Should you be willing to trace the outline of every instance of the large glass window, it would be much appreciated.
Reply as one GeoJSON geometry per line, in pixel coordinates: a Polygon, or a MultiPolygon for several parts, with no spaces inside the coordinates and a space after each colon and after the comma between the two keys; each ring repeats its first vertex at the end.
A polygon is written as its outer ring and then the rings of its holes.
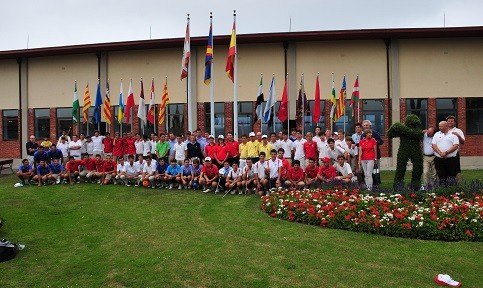
{"type": "Polygon", "coordinates": [[[438,126],[440,121],[445,121],[447,117],[448,116],[453,115],[456,119],[456,124],[458,119],[457,110],[457,99],[455,98],[449,98],[447,99],[436,99],[436,126],[438,126]]]}
{"type": "Polygon", "coordinates": [[[372,129],[378,131],[381,135],[381,136],[385,135],[384,122],[384,100],[363,100],[363,119],[371,121],[372,125],[372,129]]]}
{"type": "Polygon", "coordinates": [[[72,108],[57,108],[56,110],[57,116],[56,137],[60,137],[62,130],[69,131],[70,135],[72,131],[71,125],[72,127],[73,122],[72,113],[72,108]]]}
{"type": "Polygon", "coordinates": [[[407,110],[406,116],[412,114],[413,114],[419,117],[421,121],[421,128],[424,129],[428,128],[428,100],[426,99],[407,99],[406,102],[406,112],[407,110]]]}
{"type": "Polygon", "coordinates": [[[184,104],[168,104],[167,106],[168,128],[168,132],[172,132],[176,135],[183,135],[185,134],[184,127],[184,104]]]}
{"type": "Polygon", "coordinates": [[[483,134],[483,98],[482,97],[478,98],[466,98],[466,134],[483,134]]]}
{"type": "Polygon", "coordinates": [[[304,132],[310,132],[314,133],[316,125],[317,126],[323,127],[321,131],[325,131],[325,101],[320,101],[320,117],[317,123],[314,123],[312,117],[314,106],[314,100],[307,101],[310,108],[311,109],[306,109],[307,111],[305,112],[304,119],[304,132]]]}
{"type": "Polygon", "coordinates": [[[238,137],[240,138],[244,134],[248,135],[253,129],[253,103],[251,102],[239,102],[238,105],[238,137]]]}
{"type": "Polygon", "coordinates": [[[121,134],[124,133],[130,132],[130,124],[127,124],[126,122],[126,118],[124,115],[121,122],[122,123],[122,127],[120,123],[119,125],[118,119],[119,111],[118,111],[119,106],[113,106],[114,112],[113,120],[113,124],[115,129],[115,132],[120,132],[121,134]]]}
{"type": "Polygon", "coordinates": [[[42,139],[46,137],[50,138],[50,109],[48,108],[43,108],[41,109],[34,109],[34,134],[37,139],[42,139]]]}
{"type": "MultiPolygon", "coordinates": [[[[283,125],[279,119],[277,118],[280,105],[280,101],[277,101],[274,106],[274,110],[272,107],[271,112],[270,120],[266,123],[265,123],[262,118],[262,134],[264,134],[268,135],[272,132],[276,132],[276,133],[283,130],[283,125]]],[[[262,111],[264,111],[266,105],[265,101],[263,104],[262,102],[262,111]]]]}
{"type": "Polygon", "coordinates": [[[3,125],[3,140],[18,140],[19,138],[18,133],[19,129],[18,120],[18,110],[3,110],[3,117],[2,121],[3,125]]]}
{"type": "MultiPolygon", "coordinates": [[[[348,105],[348,101],[346,101],[345,110],[345,114],[338,119],[337,120],[334,124],[333,129],[334,132],[336,132],[340,129],[342,129],[345,133],[346,131],[346,135],[353,135],[351,134],[355,132],[354,126],[354,117],[352,117],[352,111],[353,109],[348,105]]],[[[371,122],[373,122],[372,119],[371,122]]]]}
{"type": "MultiPolygon", "coordinates": [[[[224,135],[225,133],[225,111],[224,107],[225,103],[214,103],[214,118],[215,138],[219,135],[224,135]]],[[[206,102],[204,103],[205,107],[205,131],[210,131],[211,134],[211,113],[210,102],[206,102]]]]}

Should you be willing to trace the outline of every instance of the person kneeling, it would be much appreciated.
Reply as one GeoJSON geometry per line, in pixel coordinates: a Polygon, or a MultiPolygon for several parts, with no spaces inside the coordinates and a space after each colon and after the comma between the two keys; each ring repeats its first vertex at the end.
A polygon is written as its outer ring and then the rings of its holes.
{"type": "Polygon", "coordinates": [[[237,192],[242,195],[241,189],[242,181],[241,182],[242,176],[242,172],[240,168],[238,166],[238,162],[235,161],[232,166],[232,170],[229,173],[226,179],[226,183],[225,186],[231,194],[235,194],[237,192]]]}
{"type": "Polygon", "coordinates": [[[334,181],[336,176],[336,169],[330,164],[330,160],[328,157],[324,157],[323,160],[323,164],[320,168],[317,177],[320,182],[320,183],[324,184],[325,183],[330,183],[334,181]]]}
{"type": "Polygon", "coordinates": [[[35,176],[33,178],[34,181],[38,181],[38,186],[45,185],[47,181],[50,177],[52,174],[50,167],[49,167],[45,161],[46,160],[41,159],[38,166],[37,167],[37,172],[35,176]]]}
{"type": "Polygon", "coordinates": [[[298,160],[294,160],[293,163],[293,167],[289,169],[287,181],[285,183],[286,187],[288,188],[303,189],[305,185],[304,178],[305,180],[305,175],[303,170],[300,166],[300,161],[298,160]]]}
{"type": "Polygon", "coordinates": [[[232,170],[232,166],[231,168],[230,165],[228,161],[224,161],[223,163],[223,167],[219,169],[219,174],[220,176],[218,185],[215,191],[215,193],[221,192],[219,190],[220,186],[222,189],[226,186],[227,180],[229,174],[232,170]]]}
{"type": "Polygon", "coordinates": [[[345,161],[345,157],[343,155],[339,155],[337,159],[337,163],[335,165],[336,170],[338,176],[335,177],[335,180],[340,181],[343,183],[350,183],[354,181],[353,177],[352,168],[351,170],[350,164],[345,161]]]}
{"type": "Polygon", "coordinates": [[[166,185],[169,185],[168,189],[172,189],[176,183],[177,185],[178,183],[178,188],[181,187],[181,178],[182,170],[180,166],[177,163],[176,159],[171,159],[170,164],[166,170],[165,175],[164,181],[166,185]]]}
{"type": "Polygon", "coordinates": [[[201,171],[200,178],[200,185],[204,187],[203,193],[207,193],[211,191],[212,191],[213,188],[217,187],[217,183],[219,176],[218,172],[219,172],[217,167],[213,164],[212,165],[212,161],[211,157],[206,157],[205,160],[205,164],[202,169],[201,171]]]}

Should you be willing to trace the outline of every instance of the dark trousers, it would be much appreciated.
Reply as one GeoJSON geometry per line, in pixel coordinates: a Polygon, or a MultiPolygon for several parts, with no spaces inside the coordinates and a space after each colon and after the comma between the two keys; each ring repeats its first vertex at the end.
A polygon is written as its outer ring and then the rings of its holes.
{"type": "Polygon", "coordinates": [[[458,161],[457,157],[444,158],[436,157],[435,156],[434,162],[436,170],[439,180],[440,184],[446,186],[451,184],[457,182],[455,182],[455,178],[458,172],[458,161]]]}

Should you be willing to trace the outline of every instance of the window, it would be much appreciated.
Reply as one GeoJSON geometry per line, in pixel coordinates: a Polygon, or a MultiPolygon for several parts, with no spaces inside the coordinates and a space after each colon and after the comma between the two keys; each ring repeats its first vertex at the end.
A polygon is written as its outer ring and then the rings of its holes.
{"type": "Polygon", "coordinates": [[[466,98],[466,134],[483,134],[483,98],[482,97],[478,98],[466,98]]]}
{"type": "Polygon", "coordinates": [[[72,127],[73,122],[72,113],[72,108],[58,108],[56,109],[57,117],[56,136],[58,137],[62,134],[62,130],[69,131],[70,135],[72,131],[71,125],[72,127]]]}
{"type": "Polygon", "coordinates": [[[313,109],[315,100],[311,100],[307,102],[310,109],[306,109],[306,111],[304,117],[304,132],[312,132],[312,134],[315,130],[315,127],[318,126],[322,127],[322,131],[325,131],[325,101],[320,100],[320,112],[321,110],[320,117],[318,123],[314,123],[312,117],[313,109]]]}
{"type": "Polygon", "coordinates": [[[168,104],[167,106],[168,128],[168,132],[172,132],[176,135],[185,134],[184,127],[184,104],[168,104]]]}
{"type": "MultiPolygon", "coordinates": [[[[139,130],[141,135],[147,135],[149,136],[154,133],[157,132],[155,128],[155,127],[156,126],[147,120],[148,118],[149,104],[146,104],[145,106],[146,118],[146,123],[144,127],[142,127],[142,122],[143,121],[139,120],[139,130]]],[[[157,115],[156,113],[157,111],[156,106],[158,105],[155,105],[154,110],[154,120],[155,124],[157,120],[157,115]]]]}
{"type": "MultiPolygon", "coordinates": [[[[225,103],[221,103],[214,103],[214,118],[215,138],[219,135],[224,135],[225,131],[225,111],[224,107],[225,103]]],[[[204,103],[205,107],[205,131],[210,131],[210,135],[211,133],[211,111],[210,102],[206,102],[204,103]]]]}
{"type": "MultiPolygon", "coordinates": [[[[272,107],[271,112],[270,120],[266,123],[265,123],[262,118],[262,134],[264,134],[268,135],[272,132],[278,132],[283,130],[283,125],[279,119],[277,118],[278,114],[280,103],[281,102],[277,101],[274,106],[274,110],[272,107]]],[[[263,104],[262,102],[262,111],[264,111],[266,105],[265,101],[263,104]]]]}
{"type": "Polygon", "coordinates": [[[119,123],[118,120],[119,111],[118,110],[119,106],[113,106],[114,112],[113,120],[113,124],[115,129],[115,132],[120,132],[120,133],[122,137],[122,133],[125,133],[130,131],[130,124],[127,124],[125,114],[124,115],[122,119],[122,127],[119,123]]]}
{"type": "Polygon", "coordinates": [[[37,139],[41,139],[45,137],[51,138],[50,137],[50,110],[49,108],[46,108],[42,109],[34,109],[34,134],[37,139]]]}
{"type": "Polygon", "coordinates": [[[372,125],[372,129],[377,131],[383,136],[385,135],[384,116],[384,100],[363,100],[363,119],[371,121],[372,125]]]}
{"type": "Polygon", "coordinates": [[[451,98],[449,99],[436,99],[436,126],[438,126],[440,121],[445,121],[447,117],[451,115],[455,116],[456,120],[455,123],[458,123],[457,106],[457,99],[455,98],[451,98]]]}
{"type": "Polygon", "coordinates": [[[407,110],[406,116],[412,114],[413,114],[419,117],[421,121],[421,128],[424,129],[428,128],[428,106],[427,104],[428,100],[426,99],[407,99],[406,102],[406,112],[407,110]]]}
{"type": "Polygon", "coordinates": [[[241,135],[247,135],[252,131],[253,127],[253,103],[251,102],[239,102],[238,105],[238,137],[241,138],[241,135]]]}
{"type": "Polygon", "coordinates": [[[106,129],[106,123],[104,122],[99,123],[101,124],[94,124],[94,118],[93,120],[94,111],[94,107],[90,107],[88,110],[88,116],[87,123],[84,123],[84,119],[83,112],[81,112],[79,123],[79,133],[83,133],[87,136],[88,135],[94,135],[94,131],[98,130],[101,131],[105,131],[106,129]]]}
{"type": "MultiPolygon", "coordinates": [[[[354,125],[354,117],[352,117],[352,107],[349,107],[349,102],[348,104],[346,100],[345,110],[345,114],[338,119],[337,120],[334,124],[333,128],[333,132],[337,132],[340,128],[344,131],[346,135],[351,135],[353,134],[355,130],[354,125]]],[[[384,110],[382,110],[382,115],[384,114],[384,110]]],[[[374,126],[374,121],[370,120],[373,124],[374,126]]],[[[369,100],[367,101],[371,101],[373,100],[369,100]]]]}
{"type": "Polygon", "coordinates": [[[2,118],[3,126],[3,140],[18,140],[19,138],[18,133],[19,129],[18,120],[18,110],[3,110],[3,120],[2,118]]]}

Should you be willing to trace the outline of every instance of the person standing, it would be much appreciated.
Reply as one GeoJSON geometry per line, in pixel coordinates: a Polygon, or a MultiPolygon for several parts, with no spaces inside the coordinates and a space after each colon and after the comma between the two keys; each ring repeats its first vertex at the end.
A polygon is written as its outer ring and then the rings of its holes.
{"type": "Polygon", "coordinates": [[[167,164],[169,163],[168,154],[169,156],[169,148],[170,150],[169,144],[166,140],[166,135],[163,133],[161,133],[160,136],[160,140],[156,145],[156,152],[158,159],[164,159],[164,163],[167,164]]]}
{"type": "Polygon", "coordinates": [[[174,152],[173,156],[179,166],[183,165],[184,159],[188,158],[187,157],[187,148],[186,143],[182,141],[182,139],[183,135],[180,135],[176,137],[177,143],[174,145],[173,150],[174,148],[174,152]]]}
{"type": "Polygon", "coordinates": [[[104,158],[106,155],[110,155],[112,158],[113,148],[113,138],[110,137],[110,133],[106,131],[105,136],[102,141],[103,147],[104,145],[104,158]]]}
{"type": "Polygon", "coordinates": [[[352,136],[352,139],[355,145],[356,143],[357,147],[359,143],[362,138],[364,138],[364,135],[362,129],[362,124],[358,122],[355,125],[355,132],[352,136]]]}
{"type": "MultiPolygon", "coordinates": [[[[81,150],[80,150],[82,145],[81,141],[78,139],[77,135],[73,135],[72,139],[73,140],[69,142],[69,153],[71,157],[72,155],[74,159],[77,160],[81,160],[81,150]]],[[[72,163],[71,165],[73,165],[72,163]]]]}
{"type": "Polygon", "coordinates": [[[305,163],[305,157],[304,144],[306,141],[302,136],[302,132],[299,130],[297,130],[296,135],[297,139],[293,142],[294,152],[294,160],[299,160],[302,169],[305,170],[306,166],[305,163]]]}
{"type": "Polygon", "coordinates": [[[434,162],[436,170],[439,180],[440,184],[446,186],[452,184],[454,184],[456,176],[458,172],[458,160],[456,156],[459,146],[459,140],[457,136],[449,131],[449,124],[445,121],[441,121],[439,124],[439,131],[434,134],[432,141],[432,147],[436,156],[434,162]]]}
{"type": "MultiPolygon", "coordinates": [[[[368,129],[370,129],[372,133],[372,138],[375,139],[375,140],[377,144],[376,148],[377,152],[377,160],[376,160],[379,167],[379,161],[381,157],[381,154],[380,147],[384,142],[381,137],[380,133],[377,131],[372,129],[372,125],[371,121],[367,120],[364,120],[362,124],[362,126],[365,132],[368,129]]],[[[366,135],[363,136],[366,137],[366,135]]]]}
{"type": "Polygon", "coordinates": [[[307,142],[303,143],[303,148],[305,156],[305,164],[302,164],[303,169],[305,170],[309,163],[309,159],[318,159],[318,150],[317,143],[313,140],[313,136],[311,132],[306,133],[306,141],[307,142]]]}
{"type": "MultiPolygon", "coordinates": [[[[187,150],[187,157],[190,161],[195,158],[196,158],[200,160],[204,157],[203,156],[200,143],[196,141],[196,137],[193,135],[192,134],[189,138],[189,142],[186,144],[187,150]]],[[[187,185],[186,183],[185,186],[187,185]]]]}
{"type": "Polygon", "coordinates": [[[285,129],[282,133],[282,139],[280,140],[279,141],[280,146],[278,150],[281,148],[283,148],[284,154],[283,153],[283,158],[285,158],[291,165],[292,160],[293,150],[293,145],[294,147],[293,141],[290,140],[288,136],[288,133],[285,129]]]}
{"type": "MultiPolygon", "coordinates": [[[[459,142],[459,146],[465,144],[465,137],[463,131],[455,126],[456,122],[456,118],[452,115],[449,115],[446,120],[448,124],[449,130],[449,132],[458,137],[459,142]]],[[[456,156],[457,162],[457,168],[456,166],[457,171],[456,180],[458,184],[461,180],[461,172],[460,155],[459,150],[460,152],[460,147],[458,147],[456,156]]]]}
{"type": "Polygon", "coordinates": [[[423,138],[423,183],[426,188],[429,184],[434,184],[437,175],[434,163],[434,157],[435,159],[434,151],[432,145],[432,141],[434,134],[434,127],[429,127],[425,132],[423,138]]]}
{"type": "Polygon", "coordinates": [[[256,136],[254,132],[250,132],[249,135],[249,140],[247,143],[247,148],[248,158],[250,158],[252,159],[252,163],[254,164],[259,161],[259,149],[260,141],[259,143],[256,139],[256,136]]]}
{"type": "Polygon", "coordinates": [[[373,181],[372,176],[375,162],[377,161],[377,146],[378,148],[377,142],[372,136],[372,129],[368,129],[364,131],[365,138],[361,139],[359,143],[359,167],[362,167],[365,177],[365,183],[367,190],[372,190],[373,181]]]}
{"type": "Polygon", "coordinates": [[[91,138],[93,145],[93,155],[97,155],[97,154],[101,155],[101,159],[102,158],[104,153],[103,146],[103,141],[105,137],[106,136],[100,135],[99,131],[95,131],[93,136],[91,138]]]}
{"type": "Polygon", "coordinates": [[[38,143],[35,142],[35,137],[36,136],[32,135],[28,138],[31,140],[26,143],[26,148],[28,157],[27,158],[30,165],[33,165],[34,161],[34,155],[36,151],[37,151],[39,146],[38,143]]]}
{"type": "Polygon", "coordinates": [[[232,166],[234,162],[239,162],[239,145],[238,141],[234,140],[232,132],[228,132],[226,135],[226,143],[225,141],[226,148],[229,153],[228,161],[230,164],[230,166],[232,166]]]}

